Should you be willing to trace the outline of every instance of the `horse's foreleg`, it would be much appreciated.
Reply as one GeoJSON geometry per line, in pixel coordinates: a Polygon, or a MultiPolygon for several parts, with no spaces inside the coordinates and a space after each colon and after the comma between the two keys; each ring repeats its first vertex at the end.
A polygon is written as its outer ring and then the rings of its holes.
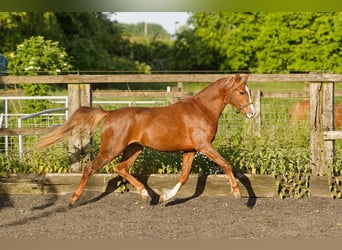
{"type": "Polygon", "coordinates": [[[142,199],[146,201],[149,199],[149,195],[144,185],[131,175],[128,170],[129,168],[134,162],[141,153],[144,147],[138,144],[130,144],[123,153],[122,159],[121,159],[120,163],[116,166],[116,170],[115,170],[119,175],[125,179],[136,188],[139,194],[142,198],[142,199]]]}
{"type": "Polygon", "coordinates": [[[163,202],[168,200],[175,196],[183,185],[187,182],[189,175],[191,167],[195,154],[195,152],[185,152],[183,155],[182,165],[182,169],[181,176],[179,182],[175,185],[173,189],[168,190],[164,189],[160,196],[159,202],[163,202]]]}
{"type": "Polygon", "coordinates": [[[85,167],[79,186],[76,191],[75,191],[70,199],[70,205],[72,205],[76,203],[82,195],[87,182],[89,176],[91,176],[91,168],[92,162],[85,167]]]}
{"type": "Polygon", "coordinates": [[[232,191],[235,198],[240,198],[240,192],[237,181],[236,180],[233,174],[232,168],[230,164],[220,155],[212,145],[208,145],[206,148],[200,151],[220,166],[225,172],[229,180],[231,188],[231,192],[232,191]]]}
{"type": "Polygon", "coordinates": [[[92,175],[100,168],[113,159],[113,157],[109,158],[107,157],[103,157],[100,153],[95,159],[87,164],[83,171],[83,173],[79,186],[70,199],[70,205],[72,205],[76,203],[82,195],[84,191],[84,189],[87,183],[88,178],[92,175]]]}

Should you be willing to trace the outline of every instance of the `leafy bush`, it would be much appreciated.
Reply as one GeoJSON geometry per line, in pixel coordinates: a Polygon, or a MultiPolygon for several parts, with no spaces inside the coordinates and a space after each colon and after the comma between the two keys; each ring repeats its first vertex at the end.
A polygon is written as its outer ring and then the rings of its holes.
{"type": "MultiPolygon", "coordinates": [[[[72,69],[68,56],[64,49],[59,44],[57,41],[46,40],[41,36],[36,36],[24,40],[23,43],[19,44],[15,52],[10,54],[8,68],[12,75],[37,75],[41,74],[56,75],[61,73],[64,71],[68,71],[72,69]]],[[[30,96],[47,96],[52,85],[42,84],[18,84],[24,91],[25,95],[30,96]]],[[[24,109],[17,112],[21,113],[32,113],[43,110],[48,108],[48,101],[35,101],[26,101],[25,105],[21,105],[24,109]]]]}

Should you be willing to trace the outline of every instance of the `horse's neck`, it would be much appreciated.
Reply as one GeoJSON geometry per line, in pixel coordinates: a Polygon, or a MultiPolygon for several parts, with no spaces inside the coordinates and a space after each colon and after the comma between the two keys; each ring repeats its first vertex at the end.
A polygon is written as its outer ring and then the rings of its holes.
{"type": "Polygon", "coordinates": [[[226,91],[222,89],[223,88],[219,86],[215,86],[212,84],[207,87],[194,96],[193,95],[193,100],[203,111],[205,113],[216,118],[220,117],[220,116],[224,109],[227,104],[227,100],[226,91]]]}

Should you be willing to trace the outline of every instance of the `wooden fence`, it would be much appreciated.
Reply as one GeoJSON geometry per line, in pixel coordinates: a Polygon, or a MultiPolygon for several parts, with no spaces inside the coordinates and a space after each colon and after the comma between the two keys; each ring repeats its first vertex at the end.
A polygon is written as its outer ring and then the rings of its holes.
{"type": "MultiPolygon", "coordinates": [[[[310,140],[311,164],[314,175],[320,175],[330,168],[333,161],[334,147],[334,140],[338,139],[342,139],[342,131],[333,131],[334,117],[333,107],[334,93],[334,82],[342,82],[342,74],[321,73],[319,74],[251,74],[249,77],[249,82],[260,82],[264,83],[273,82],[305,82],[310,83],[310,124],[311,129],[310,140]]],[[[30,84],[34,83],[49,84],[68,84],[69,108],[69,116],[81,105],[91,106],[92,98],[91,84],[102,83],[175,83],[179,83],[202,82],[211,82],[223,76],[222,74],[165,74],[139,75],[135,74],[121,75],[72,75],[50,76],[0,76],[0,84],[30,84]]],[[[9,135],[19,135],[43,133],[43,129],[14,129],[0,128],[0,136],[9,135]]],[[[72,138],[69,143],[69,149],[76,153],[84,145],[88,144],[89,139],[83,138],[72,138]]],[[[258,113],[260,114],[261,92],[257,90],[253,90],[253,97],[258,113]]],[[[257,133],[260,125],[260,115],[259,114],[252,122],[257,133]]],[[[185,93],[171,93],[170,97],[182,98],[185,93]]],[[[74,170],[79,169],[77,154],[72,168],[74,170]]]]}

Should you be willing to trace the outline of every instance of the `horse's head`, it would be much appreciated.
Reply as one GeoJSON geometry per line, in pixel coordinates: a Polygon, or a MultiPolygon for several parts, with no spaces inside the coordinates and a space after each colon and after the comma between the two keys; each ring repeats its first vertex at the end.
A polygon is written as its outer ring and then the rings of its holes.
{"type": "Polygon", "coordinates": [[[234,83],[230,84],[229,85],[229,98],[228,100],[231,105],[235,107],[237,112],[245,115],[245,117],[250,118],[254,117],[256,113],[253,103],[252,103],[250,91],[247,85],[247,81],[249,74],[244,77],[240,77],[240,74],[236,74],[233,78],[232,82],[234,83]]]}

